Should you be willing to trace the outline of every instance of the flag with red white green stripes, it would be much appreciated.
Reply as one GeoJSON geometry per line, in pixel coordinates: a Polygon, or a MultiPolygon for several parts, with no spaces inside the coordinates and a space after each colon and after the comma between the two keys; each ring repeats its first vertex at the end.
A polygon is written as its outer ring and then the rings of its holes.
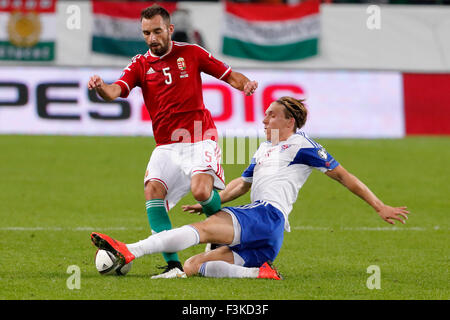
{"type": "MultiPolygon", "coordinates": [[[[128,2],[118,1],[104,1],[94,0],[92,3],[93,16],[92,51],[99,53],[131,57],[137,54],[143,54],[149,49],[143,38],[141,29],[140,16],[142,10],[152,5],[155,2],[142,2],[132,1],[128,2]]],[[[170,13],[176,10],[176,2],[170,3],[158,3],[170,13]]]]}
{"type": "Polygon", "coordinates": [[[301,59],[318,54],[318,42],[320,34],[320,3],[314,0],[294,5],[272,4],[244,4],[227,2],[223,28],[223,41],[222,52],[227,55],[242,58],[270,61],[284,61],[301,59]]]}

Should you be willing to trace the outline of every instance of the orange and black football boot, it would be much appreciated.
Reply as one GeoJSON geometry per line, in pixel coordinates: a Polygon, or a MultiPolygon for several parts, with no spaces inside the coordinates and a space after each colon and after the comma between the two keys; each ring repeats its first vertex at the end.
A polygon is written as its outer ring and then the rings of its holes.
{"type": "Polygon", "coordinates": [[[281,275],[272,264],[270,261],[266,261],[259,269],[259,274],[257,278],[270,279],[278,280],[282,280],[283,279],[281,275]]]}
{"type": "Polygon", "coordinates": [[[126,244],[116,240],[106,235],[96,232],[91,233],[91,240],[95,246],[99,248],[110,252],[116,256],[118,260],[118,265],[124,265],[130,262],[135,259],[135,256],[130,252],[126,246],[126,244]]]}

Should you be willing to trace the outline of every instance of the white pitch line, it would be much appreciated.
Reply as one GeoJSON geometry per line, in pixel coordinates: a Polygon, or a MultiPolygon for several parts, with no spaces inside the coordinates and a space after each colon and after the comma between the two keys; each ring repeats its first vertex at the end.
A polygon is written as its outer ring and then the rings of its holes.
{"type": "MultiPolygon", "coordinates": [[[[305,226],[294,226],[290,229],[301,231],[332,231],[336,230],[341,231],[423,231],[450,230],[447,228],[442,228],[439,226],[435,226],[431,228],[417,227],[408,227],[396,226],[388,227],[390,226],[382,227],[343,227],[335,228],[327,227],[305,226]]],[[[0,231],[141,231],[146,230],[149,228],[141,227],[95,227],[84,226],[80,227],[0,227],[0,231]]]]}
{"type": "Polygon", "coordinates": [[[0,227],[0,231],[95,231],[132,231],[145,230],[146,228],[138,228],[116,227],[73,227],[75,228],[67,227],[0,227]]]}
{"type": "Polygon", "coordinates": [[[436,226],[432,228],[416,227],[395,227],[397,226],[389,227],[390,226],[384,227],[340,227],[338,228],[324,227],[302,226],[296,226],[291,229],[303,231],[307,230],[318,231],[330,231],[334,230],[345,231],[422,231],[437,230],[441,230],[440,226],[436,226]]]}

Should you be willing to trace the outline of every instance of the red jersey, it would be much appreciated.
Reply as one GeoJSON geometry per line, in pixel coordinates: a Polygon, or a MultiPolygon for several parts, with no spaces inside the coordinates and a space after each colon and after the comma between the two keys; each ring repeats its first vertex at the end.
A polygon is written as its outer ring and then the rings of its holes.
{"type": "Polygon", "coordinates": [[[144,55],[136,55],[125,69],[119,80],[114,83],[121,87],[121,97],[126,98],[135,86],[141,87],[145,104],[152,121],[154,135],[157,145],[168,144],[178,142],[195,142],[207,139],[217,140],[217,131],[210,112],[204,107],[202,89],[201,72],[204,72],[218,79],[226,80],[231,73],[231,68],[227,65],[213,57],[208,51],[197,45],[172,41],[170,50],[162,56],[154,56],[149,49],[144,55]]]}

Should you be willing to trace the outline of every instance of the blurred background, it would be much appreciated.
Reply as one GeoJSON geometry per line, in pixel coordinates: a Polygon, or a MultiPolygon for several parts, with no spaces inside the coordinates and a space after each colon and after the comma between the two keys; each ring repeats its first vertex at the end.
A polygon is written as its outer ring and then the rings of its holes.
{"type": "MultiPolygon", "coordinates": [[[[253,97],[246,97],[223,82],[204,75],[204,98],[206,107],[210,109],[222,135],[259,136],[263,111],[272,100],[283,95],[305,98],[311,115],[305,129],[313,137],[340,138],[399,138],[409,135],[450,135],[450,9],[450,0],[382,0],[376,1],[342,0],[306,1],[294,0],[240,1],[181,1],[157,2],[170,10],[175,27],[174,40],[199,44],[236,70],[259,82],[259,89],[253,97]]],[[[139,11],[153,3],[149,1],[118,1],[0,0],[0,134],[105,135],[152,135],[150,120],[143,103],[139,88],[134,89],[128,99],[105,103],[94,93],[86,90],[90,75],[99,74],[108,82],[116,81],[133,56],[148,50],[140,34],[139,11]]]]}

